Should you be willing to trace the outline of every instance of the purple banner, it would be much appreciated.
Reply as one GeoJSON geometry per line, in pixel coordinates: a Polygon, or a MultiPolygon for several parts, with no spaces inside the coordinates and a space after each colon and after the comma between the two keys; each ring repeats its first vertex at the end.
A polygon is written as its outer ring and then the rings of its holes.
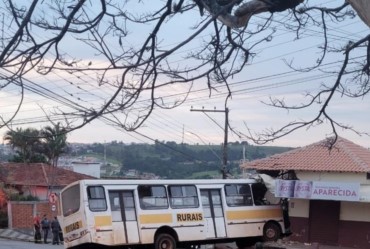
{"type": "Polygon", "coordinates": [[[275,197],[295,198],[308,199],[336,200],[351,201],[359,201],[359,196],[360,184],[358,183],[329,182],[313,181],[287,180],[275,180],[276,189],[275,192],[275,197]]]}

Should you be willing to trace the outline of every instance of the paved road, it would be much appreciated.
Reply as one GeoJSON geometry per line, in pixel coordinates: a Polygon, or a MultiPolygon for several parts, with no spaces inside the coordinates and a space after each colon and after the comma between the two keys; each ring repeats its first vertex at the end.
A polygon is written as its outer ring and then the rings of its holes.
{"type": "MultiPolygon", "coordinates": [[[[53,248],[56,249],[60,249],[65,248],[61,245],[41,244],[36,244],[32,241],[34,241],[32,232],[28,231],[21,231],[9,229],[0,229],[0,249],[41,249],[49,249],[53,248]]],[[[263,249],[352,249],[342,247],[321,245],[315,244],[306,244],[289,241],[285,239],[280,241],[272,243],[266,243],[263,245],[263,249]]],[[[200,249],[238,249],[234,243],[229,243],[228,244],[224,244],[210,245],[204,246],[200,249]]],[[[250,248],[256,248],[255,246],[250,248]]]]}
{"type": "Polygon", "coordinates": [[[0,240],[0,249],[62,249],[64,248],[63,245],[42,244],[36,244],[31,242],[15,240],[1,239],[0,240]]]}

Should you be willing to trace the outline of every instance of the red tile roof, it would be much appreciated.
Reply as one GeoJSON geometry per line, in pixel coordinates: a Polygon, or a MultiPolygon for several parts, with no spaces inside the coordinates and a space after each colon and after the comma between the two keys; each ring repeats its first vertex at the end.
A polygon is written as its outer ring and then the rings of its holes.
{"type": "Polygon", "coordinates": [[[63,187],[75,181],[83,179],[94,179],[94,177],[87,175],[82,174],[61,168],[51,166],[47,164],[39,163],[23,164],[25,163],[0,163],[0,182],[4,182],[6,184],[18,185],[39,186],[48,186],[50,185],[63,187]]]}
{"type": "Polygon", "coordinates": [[[266,158],[244,163],[241,167],[245,169],[268,170],[286,170],[309,171],[320,171],[343,172],[370,172],[370,150],[360,146],[350,141],[340,137],[339,136],[337,141],[330,151],[328,145],[329,138],[316,143],[280,154],[277,154],[266,158]]]}

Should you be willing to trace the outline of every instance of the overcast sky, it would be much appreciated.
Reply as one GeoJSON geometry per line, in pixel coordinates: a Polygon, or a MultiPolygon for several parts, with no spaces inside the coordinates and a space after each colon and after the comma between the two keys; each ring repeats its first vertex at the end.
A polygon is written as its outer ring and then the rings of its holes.
{"type": "MultiPolygon", "coordinates": [[[[253,133],[258,133],[268,129],[276,129],[294,120],[311,120],[318,114],[319,106],[297,111],[287,111],[264,105],[271,97],[284,99],[286,103],[303,103],[306,92],[316,92],[322,84],[334,84],[335,78],[329,76],[326,72],[339,69],[343,56],[339,54],[329,55],[321,70],[314,70],[308,73],[298,72],[288,67],[284,61],[294,61],[294,65],[299,68],[314,64],[319,55],[318,47],[322,45],[322,35],[314,28],[307,30],[300,40],[295,40],[295,35],[279,28],[283,19],[276,15],[275,24],[277,31],[272,41],[259,45],[254,51],[256,55],[246,68],[229,82],[233,94],[227,105],[229,109],[229,123],[233,130],[228,131],[229,142],[242,141],[252,142],[245,139],[241,134],[248,134],[248,128],[253,133]]],[[[151,143],[155,140],[205,144],[222,144],[224,137],[225,114],[221,112],[197,112],[190,109],[225,110],[224,100],[226,96],[226,87],[221,87],[211,95],[204,81],[198,81],[193,87],[187,101],[181,106],[170,110],[156,109],[144,125],[135,132],[126,132],[103,121],[97,120],[69,134],[68,141],[85,143],[119,141],[126,143],[151,143]]],[[[89,82],[95,77],[89,74],[83,82],[68,78],[66,75],[51,74],[45,77],[35,74],[28,74],[29,84],[37,83],[53,91],[67,95],[74,92],[74,98],[84,99],[88,105],[94,102],[97,95],[102,99],[111,94],[111,89],[94,85],[89,82]]],[[[329,112],[338,122],[352,127],[360,132],[370,132],[370,117],[367,113],[370,108],[369,96],[362,99],[350,99],[337,94],[328,108],[329,112]]],[[[58,108],[60,104],[30,92],[26,92],[25,102],[13,124],[12,128],[20,126],[40,128],[47,125],[42,118],[43,114],[40,108],[49,109],[58,108]],[[40,123],[34,121],[40,118],[40,123]]],[[[268,144],[278,146],[303,146],[319,141],[331,134],[330,124],[324,123],[308,129],[302,129],[268,144]]],[[[329,41],[340,46],[350,39],[359,39],[368,34],[370,30],[356,17],[342,24],[327,23],[330,32],[329,41]]],[[[14,112],[20,93],[14,88],[9,87],[0,91],[0,115],[7,116],[14,112]]],[[[163,44],[175,44],[184,32],[187,21],[179,20],[179,26],[170,25],[162,32],[163,44]]],[[[75,44],[72,40],[62,44],[69,54],[79,54],[92,64],[103,63],[100,58],[91,56],[81,45],[75,44]]],[[[365,147],[370,148],[369,136],[360,136],[352,132],[338,129],[339,135],[365,147]]],[[[178,99],[187,92],[188,88],[183,86],[174,86],[166,89],[162,96],[171,96],[178,99]]],[[[123,41],[132,45],[143,33],[138,32],[131,41],[123,41]]],[[[198,48],[202,41],[201,36],[190,45],[198,48]]],[[[7,129],[1,127],[0,134],[4,134],[7,129]]],[[[118,41],[112,41],[112,46],[116,46],[118,41]]],[[[258,22],[258,15],[251,22],[258,22]]],[[[183,59],[182,63],[192,63],[183,59]]],[[[180,61],[182,55],[178,54],[180,61]]]]}

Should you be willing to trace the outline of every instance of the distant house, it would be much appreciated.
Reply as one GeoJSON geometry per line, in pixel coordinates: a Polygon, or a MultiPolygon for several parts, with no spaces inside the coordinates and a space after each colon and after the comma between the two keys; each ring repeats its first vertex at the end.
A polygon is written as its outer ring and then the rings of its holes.
{"type": "Polygon", "coordinates": [[[300,148],[266,158],[243,163],[241,168],[268,174],[272,176],[278,176],[283,180],[275,180],[276,185],[275,196],[289,197],[289,211],[291,219],[291,229],[293,233],[290,238],[297,241],[360,248],[370,248],[370,151],[343,138],[339,138],[332,149],[328,149],[328,139],[300,148]],[[279,191],[290,190],[282,195],[279,191]]]}
{"type": "Polygon", "coordinates": [[[37,197],[41,200],[47,200],[49,192],[59,193],[62,188],[75,181],[83,179],[93,179],[94,177],[87,175],[56,167],[47,164],[39,163],[28,164],[20,163],[0,163],[0,184],[6,189],[12,189],[21,194],[26,195],[31,195],[37,197]]]}
{"type": "Polygon", "coordinates": [[[125,176],[128,178],[139,178],[140,174],[141,173],[137,170],[133,169],[129,169],[125,172],[125,176]]]}
{"type": "Polygon", "coordinates": [[[101,168],[104,164],[102,162],[98,162],[95,158],[89,157],[84,157],[82,158],[61,158],[58,164],[58,167],[66,169],[83,174],[92,176],[92,177],[96,178],[100,178],[101,176],[101,168]]]}

